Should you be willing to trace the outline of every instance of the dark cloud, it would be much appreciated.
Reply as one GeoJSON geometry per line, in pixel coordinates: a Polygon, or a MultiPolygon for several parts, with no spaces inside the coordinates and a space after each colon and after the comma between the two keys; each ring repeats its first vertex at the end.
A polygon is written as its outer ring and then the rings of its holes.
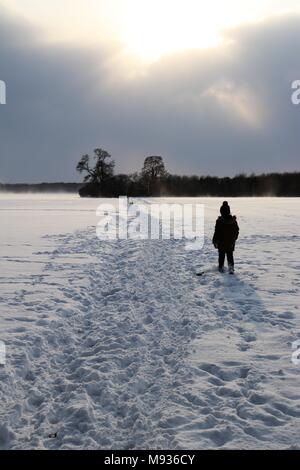
{"type": "Polygon", "coordinates": [[[119,44],[106,44],[93,49],[47,44],[39,30],[3,14],[0,20],[0,79],[7,83],[7,105],[0,107],[0,181],[67,181],[79,179],[74,169],[80,156],[98,146],[108,149],[118,162],[118,171],[132,171],[141,168],[143,157],[150,154],[164,154],[170,172],[229,175],[244,171],[249,172],[299,170],[299,139],[300,108],[291,104],[291,81],[300,78],[300,60],[297,49],[300,44],[300,16],[286,16],[226,31],[226,44],[218,49],[189,51],[168,56],[142,70],[126,62],[119,44]]]}

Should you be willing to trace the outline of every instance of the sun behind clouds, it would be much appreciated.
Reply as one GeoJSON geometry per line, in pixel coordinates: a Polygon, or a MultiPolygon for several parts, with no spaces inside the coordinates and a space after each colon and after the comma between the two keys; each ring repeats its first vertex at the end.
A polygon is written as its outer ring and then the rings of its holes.
{"type": "Polygon", "coordinates": [[[223,42],[222,33],[224,29],[236,26],[246,22],[257,21],[276,14],[285,13],[289,11],[300,12],[300,2],[296,0],[243,0],[190,0],[42,0],[0,0],[0,4],[31,21],[35,23],[44,30],[46,36],[52,41],[62,41],[85,44],[100,44],[111,41],[117,44],[130,55],[146,62],[152,62],[164,55],[187,49],[216,47],[223,42]]]}

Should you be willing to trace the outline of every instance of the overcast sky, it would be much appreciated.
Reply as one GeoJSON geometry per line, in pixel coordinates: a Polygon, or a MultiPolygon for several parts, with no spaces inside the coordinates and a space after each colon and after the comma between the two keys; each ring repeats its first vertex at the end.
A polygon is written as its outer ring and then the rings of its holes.
{"type": "Polygon", "coordinates": [[[0,79],[7,83],[7,105],[0,105],[0,182],[76,181],[80,179],[75,170],[76,164],[82,154],[91,152],[95,147],[103,147],[111,153],[116,161],[118,173],[140,170],[146,155],[163,155],[169,171],[173,173],[231,175],[239,173],[299,170],[300,138],[300,107],[291,103],[291,82],[300,78],[300,1],[213,0],[202,2],[198,0],[25,0],[0,0],[0,79]]]}

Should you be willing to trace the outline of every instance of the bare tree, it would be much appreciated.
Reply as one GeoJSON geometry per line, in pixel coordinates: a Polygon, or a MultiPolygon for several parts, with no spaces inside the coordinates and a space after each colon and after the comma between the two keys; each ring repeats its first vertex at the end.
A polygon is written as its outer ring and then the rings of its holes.
{"type": "Polygon", "coordinates": [[[90,156],[87,154],[85,155],[83,155],[81,159],[77,165],[76,169],[80,174],[84,172],[86,172],[87,173],[84,178],[84,182],[87,182],[93,180],[94,176],[93,168],[92,170],[89,165],[90,160],[90,156]]]}
{"type": "Polygon", "coordinates": [[[100,185],[103,185],[103,183],[113,176],[115,163],[113,160],[109,161],[111,159],[111,155],[106,151],[100,148],[94,149],[94,157],[95,163],[94,167],[90,167],[90,156],[87,154],[83,155],[76,168],[79,173],[85,172],[84,182],[92,183],[100,185]]]}
{"type": "Polygon", "coordinates": [[[142,171],[142,177],[146,184],[148,192],[148,195],[151,195],[153,191],[159,186],[159,182],[165,177],[167,176],[167,172],[164,164],[162,156],[150,156],[145,159],[144,164],[142,171]]]}

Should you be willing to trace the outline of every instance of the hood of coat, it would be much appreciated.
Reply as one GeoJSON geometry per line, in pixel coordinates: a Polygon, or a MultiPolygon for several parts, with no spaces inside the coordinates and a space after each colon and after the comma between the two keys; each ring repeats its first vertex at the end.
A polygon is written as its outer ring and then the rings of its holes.
{"type": "Polygon", "coordinates": [[[235,215],[231,216],[233,215],[229,215],[225,217],[223,216],[219,216],[218,221],[219,221],[225,224],[232,224],[236,222],[236,217],[235,215]]]}

